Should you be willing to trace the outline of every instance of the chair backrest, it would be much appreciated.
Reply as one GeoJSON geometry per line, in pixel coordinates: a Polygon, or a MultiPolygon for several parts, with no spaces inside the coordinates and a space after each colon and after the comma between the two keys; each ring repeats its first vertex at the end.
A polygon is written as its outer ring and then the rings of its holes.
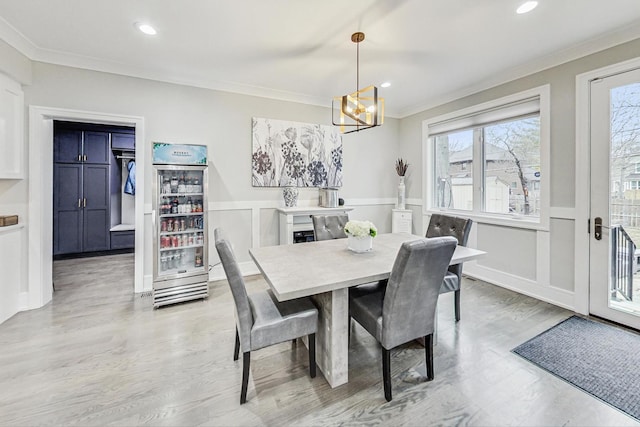
{"type": "Polygon", "coordinates": [[[246,289],[243,277],[241,273],[232,248],[229,242],[226,238],[224,231],[220,228],[214,229],[215,241],[215,246],[223,266],[232,294],[235,304],[238,323],[237,327],[241,345],[242,351],[249,351],[250,347],[250,332],[254,322],[246,289]]]}
{"type": "Polygon", "coordinates": [[[434,332],[434,320],[437,301],[441,285],[457,244],[456,239],[450,236],[427,238],[406,242],[402,245],[395,260],[387,286],[383,304],[381,343],[387,350],[414,339],[428,335],[434,332]]]}
{"type": "Polygon", "coordinates": [[[337,214],[335,215],[313,215],[312,218],[314,229],[315,241],[328,240],[348,237],[344,231],[344,227],[349,220],[348,215],[346,214],[337,214]]]}
{"type": "MultiPolygon", "coordinates": [[[[473,221],[471,219],[444,215],[440,214],[432,214],[429,223],[426,235],[427,238],[435,237],[448,236],[456,237],[459,246],[466,246],[469,236],[473,221]]],[[[461,281],[462,269],[462,264],[457,264],[449,267],[449,271],[456,274],[461,281]]]]}
{"type": "Polygon", "coordinates": [[[427,238],[433,237],[450,236],[456,237],[458,241],[458,245],[466,246],[473,221],[471,219],[444,215],[440,214],[432,214],[430,220],[426,234],[427,238]]]}

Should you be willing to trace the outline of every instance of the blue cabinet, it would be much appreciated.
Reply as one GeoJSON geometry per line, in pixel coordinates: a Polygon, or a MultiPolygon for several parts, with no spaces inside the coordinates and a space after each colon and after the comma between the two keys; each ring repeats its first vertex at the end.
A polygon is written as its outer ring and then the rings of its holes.
{"type": "Polygon", "coordinates": [[[54,255],[110,250],[109,196],[109,165],[89,164],[64,164],[60,163],[54,165],[54,233],[53,251],[54,255]]]}
{"type": "Polygon", "coordinates": [[[59,255],[88,252],[111,250],[110,235],[110,164],[113,158],[110,146],[110,132],[90,129],[86,130],[54,126],[54,135],[53,218],[53,255],[59,255]]]}
{"type": "Polygon", "coordinates": [[[111,249],[129,249],[134,248],[135,240],[135,233],[134,229],[129,231],[111,231],[111,249]]]}
{"type": "Polygon", "coordinates": [[[109,164],[111,154],[110,147],[110,137],[109,132],[97,131],[84,131],[72,129],[58,129],[56,128],[54,132],[54,161],[57,163],[80,163],[103,164],[109,164]]]}
{"type": "Polygon", "coordinates": [[[111,133],[111,146],[112,150],[135,151],[135,137],[134,133],[116,132],[111,133]]]}

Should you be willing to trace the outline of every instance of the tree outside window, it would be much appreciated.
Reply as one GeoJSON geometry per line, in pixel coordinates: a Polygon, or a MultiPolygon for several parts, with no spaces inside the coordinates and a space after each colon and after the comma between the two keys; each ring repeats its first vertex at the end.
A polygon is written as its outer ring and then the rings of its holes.
{"type": "Polygon", "coordinates": [[[513,120],[493,123],[467,130],[452,132],[434,137],[435,156],[434,203],[437,207],[482,212],[494,214],[516,214],[536,217],[540,216],[540,122],[539,115],[513,120]],[[483,187],[480,193],[474,188],[480,176],[483,187]],[[474,176],[474,164],[480,164],[481,174],[474,176]],[[473,157],[482,152],[482,158],[479,163],[473,157]],[[481,150],[474,150],[474,146],[480,146],[481,150]]]}

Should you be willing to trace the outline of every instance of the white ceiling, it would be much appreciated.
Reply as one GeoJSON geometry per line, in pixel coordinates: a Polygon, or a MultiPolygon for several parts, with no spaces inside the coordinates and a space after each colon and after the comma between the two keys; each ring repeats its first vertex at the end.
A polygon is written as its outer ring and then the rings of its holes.
{"type": "Polygon", "coordinates": [[[379,91],[385,99],[387,116],[403,117],[421,110],[640,36],[640,0],[539,0],[539,7],[529,14],[517,15],[514,10],[525,0],[113,0],[0,0],[0,37],[33,60],[48,62],[172,82],[326,106],[331,106],[331,97],[356,90],[356,45],[349,40],[354,31],[363,31],[367,38],[360,46],[360,87],[389,80],[393,86],[379,91]],[[132,24],[141,21],[150,22],[159,32],[153,37],[143,35],[132,24]]]}

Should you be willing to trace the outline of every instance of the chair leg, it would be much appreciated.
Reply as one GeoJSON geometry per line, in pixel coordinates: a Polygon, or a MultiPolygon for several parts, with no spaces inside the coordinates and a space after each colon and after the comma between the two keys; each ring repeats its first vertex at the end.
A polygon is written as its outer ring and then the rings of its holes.
{"type": "Polygon", "coordinates": [[[460,289],[459,289],[454,292],[454,297],[455,303],[454,301],[455,314],[455,318],[456,322],[460,321],[460,289]]]}
{"type": "Polygon", "coordinates": [[[427,379],[430,381],[434,379],[433,353],[433,334],[430,334],[424,337],[425,345],[425,356],[427,379]]]}
{"type": "Polygon", "coordinates": [[[389,402],[392,400],[392,393],[390,373],[390,351],[382,347],[382,353],[383,375],[383,383],[385,399],[389,402]]]}
{"type": "Polygon", "coordinates": [[[248,384],[250,369],[250,352],[243,352],[243,367],[242,384],[241,389],[240,404],[246,403],[246,399],[248,384]]]}
{"type": "Polygon", "coordinates": [[[239,336],[237,326],[236,327],[235,343],[234,356],[234,361],[236,361],[238,360],[240,345],[239,336]]]}
{"type": "Polygon", "coordinates": [[[310,377],[315,379],[316,375],[316,362],[315,339],[315,333],[308,335],[308,341],[309,361],[310,377]]]}

